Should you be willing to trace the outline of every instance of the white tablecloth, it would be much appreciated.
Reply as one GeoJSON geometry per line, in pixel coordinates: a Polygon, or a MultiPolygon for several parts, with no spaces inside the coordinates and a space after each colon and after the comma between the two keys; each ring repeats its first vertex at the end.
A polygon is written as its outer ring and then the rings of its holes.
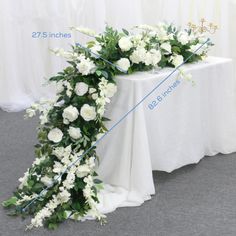
{"type": "MultiPolygon", "coordinates": [[[[176,82],[177,72],[172,76],[151,95],[98,145],[98,153],[100,157],[100,163],[98,170],[100,177],[105,183],[105,189],[101,192],[99,209],[105,213],[113,211],[118,207],[127,206],[136,206],[141,204],[155,193],[152,175],[152,170],[160,170],[170,172],[187,164],[196,163],[206,155],[214,155],[218,153],[230,153],[236,151],[236,83],[233,71],[233,65],[230,59],[210,57],[203,62],[183,66],[186,73],[191,73],[196,85],[192,86],[191,82],[180,79],[176,82]],[[153,100],[158,105],[150,110],[149,105],[153,100]],[[158,96],[162,97],[161,103],[156,99],[158,96]],[[167,94],[164,98],[163,93],[167,94]]],[[[117,77],[118,91],[108,108],[106,116],[112,120],[107,123],[108,129],[136,104],[166,76],[174,69],[169,68],[161,71],[157,74],[146,72],[136,73],[132,75],[117,77]]]]}

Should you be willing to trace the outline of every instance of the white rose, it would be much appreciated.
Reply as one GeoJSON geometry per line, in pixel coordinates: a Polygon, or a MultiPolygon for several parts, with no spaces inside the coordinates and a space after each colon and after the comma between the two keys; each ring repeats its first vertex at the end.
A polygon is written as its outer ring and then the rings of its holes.
{"type": "Polygon", "coordinates": [[[189,41],[189,36],[187,32],[183,31],[181,32],[179,32],[177,36],[178,41],[183,45],[186,45],[189,41]]]}
{"type": "Polygon", "coordinates": [[[125,58],[121,58],[121,59],[116,62],[116,63],[118,67],[124,71],[128,71],[128,70],[130,67],[130,63],[129,59],[125,58]]]}
{"type": "Polygon", "coordinates": [[[64,109],[62,116],[63,116],[65,122],[63,123],[68,124],[70,122],[71,122],[75,121],[78,117],[79,113],[76,107],[74,107],[71,105],[69,106],[68,107],[64,109]]]}
{"type": "Polygon", "coordinates": [[[151,49],[150,51],[146,53],[145,64],[145,65],[149,66],[147,65],[152,65],[154,66],[158,64],[161,59],[161,55],[160,51],[155,49],[151,49]]]}
{"type": "Polygon", "coordinates": [[[56,93],[59,94],[64,90],[64,87],[62,82],[57,82],[56,85],[56,93]]]}
{"type": "Polygon", "coordinates": [[[94,62],[89,59],[83,59],[78,63],[77,68],[82,75],[87,75],[93,73],[94,73],[94,72],[96,68],[96,64],[95,66],[94,62]]]}
{"type": "Polygon", "coordinates": [[[130,41],[129,37],[123,37],[119,40],[118,44],[122,51],[129,51],[133,45],[132,44],[131,39],[130,41]]]}
{"type": "Polygon", "coordinates": [[[153,55],[149,52],[147,52],[146,55],[145,61],[145,65],[147,65],[147,66],[152,64],[152,59],[153,55]]]}
{"type": "Polygon", "coordinates": [[[133,63],[138,64],[141,62],[144,62],[146,57],[146,49],[142,47],[139,47],[131,54],[130,59],[133,63]]]}
{"type": "Polygon", "coordinates": [[[49,140],[55,142],[53,143],[57,143],[61,141],[63,136],[63,135],[62,131],[58,128],[55,128],[51,130],[50,131],[48,134],[48,138],[49,140]]]}
{"type": "Polygon", "coordinates": [[[158,64],[160,61],[162,57],[162,55],[160,51],[155,49],[151,49],[150,52],[151,52],[153,56],[152,61],[152,65],[154,65],[154,66],[158,64]]]}
{"type": "Polygon", "coordinates": [[[84,104],[81,108],[80,113],[84,120],[87,121],[94,120],[96,118],[96,114],[95,107],[91,106],[87,104],[84,104]]]}
{"type": "Polygon", "coordinates": [[[70,126],[68,132],[71,138],[75,139],[79,139],[82,135],[81,136],[81,132],[80,128],[77,128],[70,126]]]}
{"type": "Polygon", "coordinates": [[[117,90],[117,86],[113,83],[108,83],[106,87],[106,92],[105,90],[106,97],[110,98],[113,97],[117,90]]]}
{"type": "Polygon", "coordinates": [[[48,187],[53,183],[52,179],[47,176],[45,176],[41,178],[40,181],[45,185],[48,187]]]}
{"type": "Polygon", "coordinates": [[[172,56],[170,59],[171,63],[176,67],[183,63],[184,59],[182,55],[174,55],[176,56],[172,56]]]}
{"type": "Polygon", "coordinates": [[[78,82],[80,83],[76,83],[75,89],[75,93],[79,96],[82,96],[87,93],[88,89],[88,85],[87,84],[83,82],[78,82]]]}
{"type": "Polygon", "coordinates": [[[171,44],[168,42],[164,42],[166,43],[162,43],[160,47],[165,50],[169,53],[173,52],[171,50],[171,44]]]}

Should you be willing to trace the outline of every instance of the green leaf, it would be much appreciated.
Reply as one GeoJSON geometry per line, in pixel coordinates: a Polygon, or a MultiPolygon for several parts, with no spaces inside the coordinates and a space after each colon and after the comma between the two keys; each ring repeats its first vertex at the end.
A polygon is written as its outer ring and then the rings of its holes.
{"type": "Polygon", "coordinates": [[[6,207],[10,207],[14,205],[15,205],[18,199],[14,196],[10,198],[9,199],[2,202],[2,206],[8,208],[6,207]]]}
{"type": "Polygon", "coordinates": [[[98,179],[94,179],[94,183],[97,184],[101,184],[102,182],[102,181],[98,179]]]}
{"type": "Polygon", "coordinates": [[[49,229],[54,230],[58,228],[58,224],[54,223],[49,223],[48,226],[49,229]]]}
{"type": "Polygon", "coordinates": [[[96,74],[99,76],[103,75],[102,74],[102,72],[98,70],[97,69],[96,74]]]}
{"type": "Polygon", "coordinates": [[[122,29],[122,30],[124,33],[124,35],[125,33],[128,37],[129,33],[126,29],[122,29]]]}

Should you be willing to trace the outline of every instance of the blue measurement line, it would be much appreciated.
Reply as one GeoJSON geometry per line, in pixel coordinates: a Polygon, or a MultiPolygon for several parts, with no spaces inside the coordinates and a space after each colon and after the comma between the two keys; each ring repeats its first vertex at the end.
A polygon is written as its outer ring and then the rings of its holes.
{"type": "Polygon", "coordinates": [[[45,193],[50,188],[62,177],[62,175],[66,173],[68,169],[69,169],[73,166],[79,161],[80,161],[82,157],[83,157],[88,153],[101,141],[116,127],[131,113],[148,97],[159,87],[167,80],[182,66],[198,51],[207,43],[211,40],[209,38],[198,48],[178,66],[168,75],[159,83],[149,92],[131,109],[120,118],[107,132],[103,134],[101,138],[100,138],[88,149],[73,162],[69,165],[66,168],[53,182],[51,185],[44,189],[34,198],[21,210],[24,212],[25,212],[25,210],[45,193]]]}

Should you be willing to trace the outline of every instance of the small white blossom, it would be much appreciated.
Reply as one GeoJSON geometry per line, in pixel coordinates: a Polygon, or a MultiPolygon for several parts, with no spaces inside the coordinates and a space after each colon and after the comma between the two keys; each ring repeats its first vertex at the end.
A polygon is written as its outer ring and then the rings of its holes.
{"type": "Polygon", "coordinates": [[[52,185],[53,181],[52,178],[51,178],[47,176],[43,176],[40,180],[42,183],[48,187],[52,185]]]}

